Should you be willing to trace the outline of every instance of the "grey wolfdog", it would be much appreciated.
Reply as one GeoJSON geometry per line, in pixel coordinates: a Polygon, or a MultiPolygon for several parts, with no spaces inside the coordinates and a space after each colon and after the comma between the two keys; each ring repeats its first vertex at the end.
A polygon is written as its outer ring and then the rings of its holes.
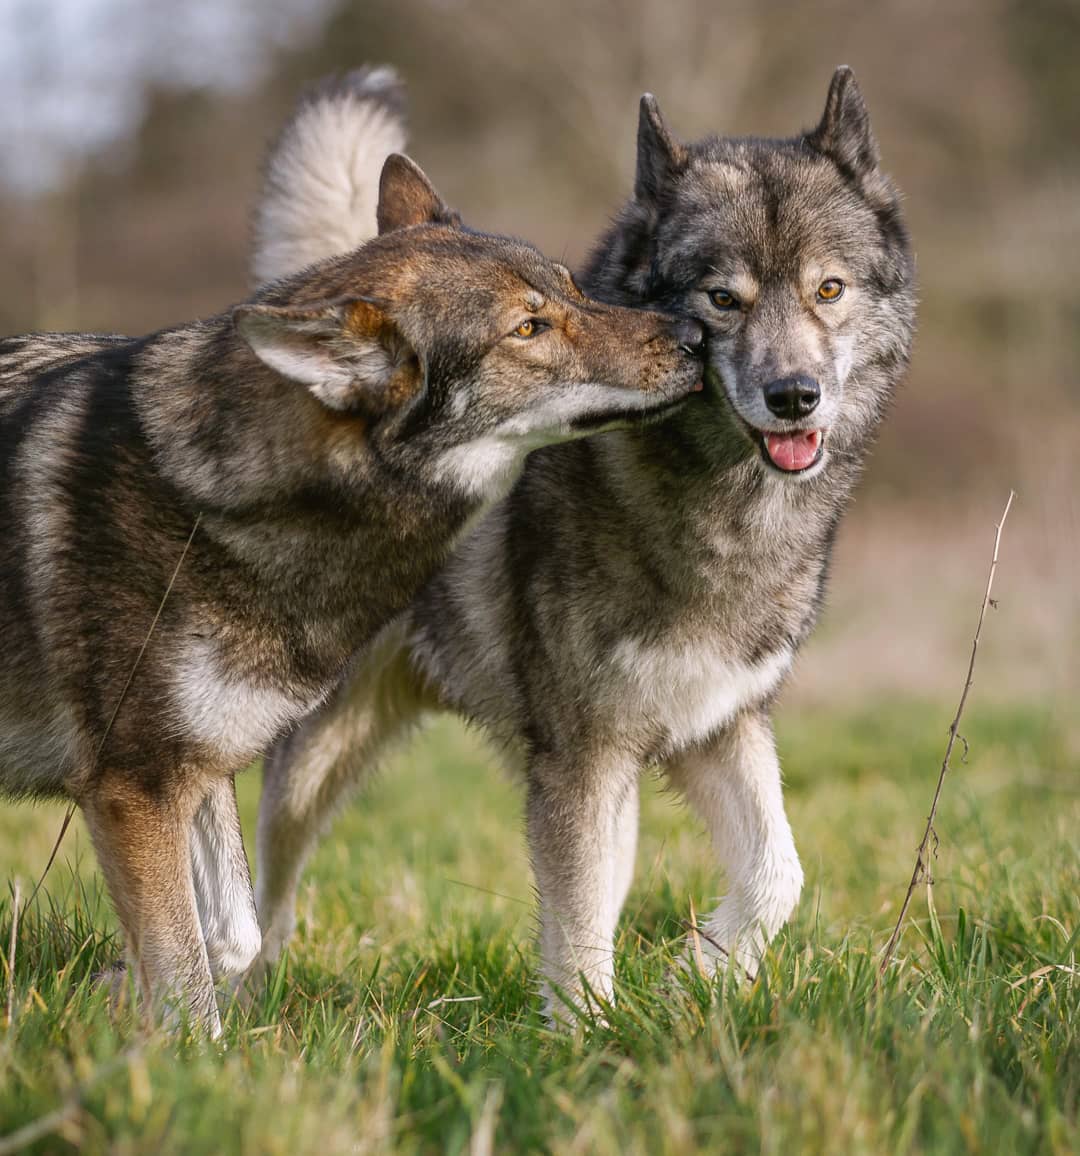
{"type": "Polygon", "coordinates": [[[412,161],[392,154],[383,168],[377,211],[380,236],[357,250],[280,281],[229,313],[138,339],[51,334],[4,339],[0,352],[0,791],[15,796],[67,795],[82,808],[146,999],[216,1034],[220,1029],[213,979],[243,972],[257,956],[260,940],[231,777],[338,684],[349,657],[407,605],[483,506],[506,492],[531,448],[667,411],[701,387],[701,325],[586,300],[568,273],[526,244],[462,228],[412,161]]]}
{"type": "MultiPolygon", "coordinates": [[[[877,428],[909,358],[915,310],[913,258],[896,191],[882,171],[866,108],[851,71],[841,67],[832,79],[823,116],[814,129],[787,140],[711,138],[685,145],[670,133],[651,94],[642,97],[634,193],[590,256],[582,277],[588,291],[611,303],[668,309],[702,318],[708,333],[707,397],[647,433],[622,430],[532,455],[518,484],[458,546],[451,559],[322,709],[276,746],[268,763],[258,831],[257,893],[265,962],[274,959],[293,929],[296,886],[305,858],[339,802],[425,709],[451,709],[482,725],[524,764],[527,832],[540,905],[540,946],[548,1015],[566,1011],[557,1000],[612,996],[614,929],[634,871],[639,776],[657,764],[707,826],[730,890],[703,923],[700,944],[710,971],[728,963],[754,974],[765,946],[798,904],[803,876],[784,806],[769,709],[821,606],[832,540],[877,428]]],[[[287,220],[309,255],[333,249],[319,229],[330,208],[311,213],[312,187],[351,147],[347,107],[306,109],[285,133],[294,153],[306,144],[307,169],[267,185],[261,216],[287,220]]],[[[264,237],[257,267],[264,276],[288,271],[269,258],[271,239],[264,237]]],[[[349,199],[340,197],[335,216],[349,217],[349,199]]]]}

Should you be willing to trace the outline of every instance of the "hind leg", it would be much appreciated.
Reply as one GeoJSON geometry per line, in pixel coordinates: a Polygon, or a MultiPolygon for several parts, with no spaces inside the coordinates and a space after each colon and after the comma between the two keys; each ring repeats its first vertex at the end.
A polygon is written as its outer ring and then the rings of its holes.
{"type": "Polygon", "coordinates": [[[190,826],[200,797],[191,791],[175,799],[143,788],[128,777],[107,771],[99,776],[79,800],[126,939],[128,955],[142,994],[152,1011],[174,1027],[184,1018],[216,1037],[221,1029],[211,972],[198,914],[190,860],[190,826]]]}
{"type": "Polygon", "coordinates": [[[211,970],[215,981],[243,975],[259,955],[261,942],[249,867],[243,843],[236,798],[234,776],[213,779],[195,816],[191,834],[191,860],[199,915],[211,970]]]}
{"type": "Polygon", "coordinates": [[[261,962],[268,967],[275,962],[295,927],[296,894],[304,864],[332,817],[374,767],[388,745],[416,724],[427,703],[409,667],[407,653],[396,634],[373,646],[346,683],[324,707],[278,744],[266,758],[258,823],[256,904],[262,933],[261,962]]]}
{"type": "Polygon", "coordinates": [[[725,967],[730,959],[754,976],[766,945],[792,914],[802,889],[803,875],[783,804],[781,774],[769,721],[763,714],[742,715],[706,744],[690,750],[665,767],[669,779],[704,822],[728,877],[729,891],[714,911],[702,921],[701,950],[710,973],[725,967]]]}

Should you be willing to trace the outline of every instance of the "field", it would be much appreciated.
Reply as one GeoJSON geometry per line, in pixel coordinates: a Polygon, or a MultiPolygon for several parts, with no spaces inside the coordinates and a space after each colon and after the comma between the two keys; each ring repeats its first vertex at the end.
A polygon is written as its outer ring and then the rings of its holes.
{"type": "MultiPolygon", "coordinates": [[[[651,783],[647,784],[637,881],[620,929],[618,1006],[570,1038],[545,1031],[536,1008],[530,884],[521,831],[520,798],[478,739],[445,720],[427,730],[341,819],[312,865],[302,894],[300,931],[286,962],[245,1008],[232,1004],[222,1045],[145,1037],[130,1011],[114,1019],[90,977],[117,957],[118,943],[84,831],[73,826],[42,898],[20,923],[15,948],[13,1023],[0,1030],[0,1137],[40,1125],[35,1151],[275,1153],[486,1152],[674,1153],[689,1152],[1074,1152],[1080,1149],[1080,748],[1064,714],[1045,708],[973,708],[964,723],[972,754],[945,787],[932,909],[920,888],[894,968],[876,987],[876,961],[906,886],[949,720],[947,707],[900,699],[830,714],[798,704],[781,711],[779,731],[792,820],[808,877],[803,903],[752,987],[666,975],[692,902],[700,912],[719,889],[705,839],[685,812],[651,783]]],[[[48,857],[63,809],[6,808],[0,815],[0,878],[20,881],[24,896],[48,857]]],[[[258,772],[243,776],[242,801],[249,833],[257,799],[258,772]]],[[[0,908],[0,944],[8,955],[12,905],[0,908]]]]}
{"type": "MultiPolygon", "coordinates": [[[[435,722],[340,819],[304,877],[298,933],[279,971],[241,1003],[227,1004],[225,1037],[217,1044],[147,1034],[131,1007],[117,1011],[93,980],[122,950],[84,828],[75,820],[41,894],[13,927],[13,889],[25,899],[49,858],[65,808],[0,805],[0,1152],[321,1156],[358,1153],[767,1154],[1080,1153],[1080,276],[1079,2],[934,2],[717,4],[714,0],[552,0],[517,11],[502,0],[227,0],[185,6],[161,0],[29,0],[7,6],[0,44],[0,209],[0,331],[144,332],[217,311],[248,293],[252,216],[262,155],[308,82],[367,63],[391,63],[408,82],[411,152],[470,225],[526,237],[576,269],[633,186],[638,99],[654,91],[673,132],[686,141],[710,132],[787,136],[820,118],[829,76],[845,60],[857,70],[886,167],[901,189],[918,256],[919,328],[911,370],[838,540],[827,608],[777,712],[788,809],[808,881],[801,904],[754,985],[670,975],[692,913],[706,911],[725,887],[699,825],[650,780],[645,783],[638,871],[617,942],[618,1004],[571,1036],[551,1034],[538,1015],[532,896],[518,791],[480,738],[446,719],[435,722]],[[878,963],[907,887],[966,663],[995,528],[1009,490],[1017,491],[963,732],[971,747],[944,787],[932,896],[919,887],[893,966],[878,983],[878,963]]],[[[252,768],[239,789],[251,849],[260,773],[252,768]]]]}

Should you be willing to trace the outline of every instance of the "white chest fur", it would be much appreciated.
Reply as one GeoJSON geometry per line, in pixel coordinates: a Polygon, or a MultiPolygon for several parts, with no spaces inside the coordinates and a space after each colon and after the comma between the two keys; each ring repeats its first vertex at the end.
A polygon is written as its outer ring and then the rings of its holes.
{"type": "Polygon", "coordinates": [[[212,748],[227,757],[251,758],[265,749],[280,732],[316,706],[320,698],[307,699],[288,694],[276,688],[254,683],[229,671],[223,662],[216,643],[208,638],[191,641],[175,668],[174,697],[178,730],[188,738],[212,748]]]}
{"type": "Polygon", "coordinates": [[[740,709],[758,702],[775,688],[792,663],[792,653],[786,647],[757,663],[745,663],[732,658],[716,647],[705,642],[680,645],[646,644],[627,638],[618,644],[612,655],[612,669],[623,681],[615,695],[622,717],[635,716],[652,729],[663,731],[672,747],[680,748],[701,740],[728,723],[740,709]]]}

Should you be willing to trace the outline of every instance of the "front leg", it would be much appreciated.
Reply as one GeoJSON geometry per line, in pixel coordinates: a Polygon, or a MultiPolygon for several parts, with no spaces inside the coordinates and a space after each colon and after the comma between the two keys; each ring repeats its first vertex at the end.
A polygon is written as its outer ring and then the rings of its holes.
{"type": "Polygon", "coordinates": [[[177,789],[170,791],[140,783],[127,775],[107,770],[100,772],[79,799],[98,858],[126,938],[128,955],[145,1001],[173,1027],[185,1017],[215,1038],[221,1031],[214,986],[197,909],[191,869],[191,824],[203,792],[183,787],[183,772],[171,777],[177,789]]]}
{"type": "Polygon", "coordinates": [[[540,947],[545,1011],[549,1019],[564,1026],[573,1020],[558,993],[584,1007],[586,985],[593,994],[609,1002],[613,995],[613,959],[615,927],[626,886],[625,833],[627,817],[637,815],[631,797],[637,790],[637,768],[582,766],[562,756],[533,757],[528,768],[527,826],[530,850],[539,900],[540,947]]]}
{"type": "Polygon", "coordinates": [[[614,897],[616,920],[622,910],[633,881],[636,859],[639,826],[640,794],[639,783],[636,776],[624,792],[615,820],[615,844],[614,897]]]}
{"type": "Polygon", "coordinates": [[[233,775],[213,779],[195,816],[191,836],[191,860],[199,915],[211,970],[216,981],[242,976],[258,957],[261,941],[249,866],[243,843],[233,775]]]}
{"type": "Polygon", "coordinates": [[[783,804],[781,775],[770,723],[764,713],[745,713],[707,743],[691,749],[665,765],[668,778],[704,822],[728,878],[729,892],[703,923],[700,944],[709,973],[725,967],[730,959],[754,976],[766,945],[795,910],[803,883],[803,875],[783,804]]]}

